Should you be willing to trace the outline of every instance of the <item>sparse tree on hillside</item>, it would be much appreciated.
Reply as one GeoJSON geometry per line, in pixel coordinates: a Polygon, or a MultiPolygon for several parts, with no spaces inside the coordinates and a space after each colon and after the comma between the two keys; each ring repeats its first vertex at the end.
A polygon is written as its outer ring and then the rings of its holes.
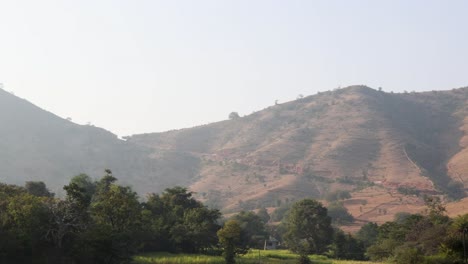
{"type": "Polygon", "coordinates": [[[240,118],[239,114],[236,112],[231,112],[229,115],[229,119],[232,120],[240,118]]]}

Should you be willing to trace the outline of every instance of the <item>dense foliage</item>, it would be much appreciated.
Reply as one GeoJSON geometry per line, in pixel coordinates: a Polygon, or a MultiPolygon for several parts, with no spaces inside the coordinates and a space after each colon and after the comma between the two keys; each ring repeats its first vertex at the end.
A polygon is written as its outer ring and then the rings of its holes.
{"type": "Polygon", "coordinates": [[[1,184],[0,189],[0,263],[129,263],[136,252],[157,251],[185,252],[187,253],[202,252],[217,245],[216,231],[220,228],[218,221],[220,214],[218,210],[209,209],[193,198],[191,193],[180,187],[168,189],[161,195],[151,194],[145,202],[141,202],[137,194],[130,188],[116,184],[117,179],[113,177],[111,171],[106,170],[106,175],[98,181],[93,181],[86,175],[75,176],[64,188],[66,195],[64,199],[57,199],[50,193],[42,182],[28,182],[25,187],[1,184]]]}
{"type": "Polygon", "coordinates": [[[451,219],[445,215],[445,209],[440,200],[434,197],[426,197],[426,204],[428,209],[422,214],[397,214],[394,221],[385,223],[380,226],[370,223],[363,226],[356,236],[359,241],[361,241],[366,249],[366,254],[371,260],[382,261],[386,260],[391,262],[404,264],[411,263],[460,263],[464,262],[465,241],[468,229],[468,215],[460,216],[454,219],[451,219]]]}

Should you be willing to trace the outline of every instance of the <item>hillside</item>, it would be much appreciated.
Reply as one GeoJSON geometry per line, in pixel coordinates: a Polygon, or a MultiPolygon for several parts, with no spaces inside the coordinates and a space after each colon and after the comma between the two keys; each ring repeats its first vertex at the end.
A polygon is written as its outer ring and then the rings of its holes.
{"type": "MultiPolygon", "coordinates": [[[[105,168],[110,168],[123,184],[133,185],[140,193],[161,191],[165,187],[175,184],[171,178],[162,176],[173,175],[180,177],[191,174],[190,164],[196,165],[192,158],[181,155],[175,156],[168,153],[158,159],[151,158],[152,151],[148,148],[131,144],[117,138],[117,136],[103,129],[92,126],[86,126],[78,125],[39,108],[28,102],[0,89],[0,152],[0,181],[22,185],[26,181],[34,180],[43,181],[55,192],[61,192],[62,187],[69,181],[72,176],[82,173],[86,173],[93,177],[102,177],[105,168]],[[179,165],[184,163],[184,167],[179,165]]],[[[177,184],[184,184],[183,180],[177,180],[177,184]]]]}
{"type": "Polygon", "coordinates": [[[422,198],[424,194],[439,195],[454,199],[464,197],[468,173],[468,118],[468,88],[420,93],[407,93],[397,94],[374,90],[364,86],[355,86],[322,93],[271,107],[244,117],[193,128],[159,133],[136,135],[129,138],[129,142],[152,148],[155,153],[171,152],[188,155],[201,160],[197,177],[191,179],[190,188],[198,194],[199,198],[211,205],[224,208],[225,212],[262,207],[274,207],[304,197],[324,198],[326,194],[338,190],[349,190],[353,196],[344,203],[358,219],[381,222],[390,218],[398,211],[419,212],[423,205],[422,198]]]}
{"type": "MultiPolygon", "coordinates": [[[[110,168],[123,184],[131,185],[142,195],[176,185],[188,186],[203,201],[209,205],[221,208],[226,213],[263,207],[275,208],[305,197],[321,199],[338,190],[348,190],[352,196],[343,203],[361,223],[367,221],[383,222],[389,220],[399,211],[420,212],[424,208],[423,194],[438,195],[449,201],[465,197],[468,180],[468,88],[434,92],[393,94],[374,90],[364,86],[353,86],[347,88],[325,92],[286,103],[272,106],[247,116],[197,127],[158,133],[135,135],[124,140],[101,128],[74,124],[0,89],[0,172],[0,181],[21,184],[28,180],[42,180],[56,193],[73,176],[83,172],[95,177],[102,176],[104,168],[110,168]]],[[[457,215],[468,201],[464,199],[448,205],[450,215],[457,215]]]]}

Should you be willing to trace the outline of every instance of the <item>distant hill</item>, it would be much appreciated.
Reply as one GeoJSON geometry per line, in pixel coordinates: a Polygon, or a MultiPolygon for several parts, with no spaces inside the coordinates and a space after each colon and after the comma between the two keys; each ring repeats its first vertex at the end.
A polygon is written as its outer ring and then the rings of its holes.
{"type": "Polygon", "coordinates": [[[247,116],[198,127],[160,133],[137,135],[130,138],[129,142],[153,148],[156,153],[163,153],[167,151],[189,155],[200,160],[198,176],[192,179],[191,188],[204,202],[232,211],[262,207],[273,207],[305,197],[323,198],[329,193],[338,190],[349,190],[353,196],[344,203],[356,217],[366,220],[381,221],[390,217],[399,210],[418,212],[423,208],[421,198],[424,194],[441,195],[454,199],[465,197],[468,180],[468,118],[468,88],[418,93],[389,93],[362,86],[353,86],[347,88],[325,92],[268,108],[247,116]]]}
{"type": "MultiPolygon", "coordinates": [[[[176,185],[188,186],[203,201],[209,205],[221,208],[226,213],[263,207],[274,208],[305,197],[311,197],[323,200],[332,193],[341,190],[350,191],[351,198],[344,200],[344,204],[359,221],[384,222],[400,211],[419,212],[423,209],[422,195],[439,195],[449,201],[465,197],[468,179],[468,88],[418,93],[390,93],[361,86],[354,86],[321,93],[270,107],[247,116],[192,128],[131,136],[125,141],[100,128],[78,125],[56,116],[0,89],[0,181],[22,184],[27,180],[43,180],[57,192],[74,174],[87,173],[94,177],[102,176],[104,168],[110,168],[122,183],[132,185],[139,193],[158,192],[164,188],[176,185]]],[[[452,215],[465,206],[467,198],[449,206],[452,215]]]]}
{"type": "Polygon", "coordinates": [[[77,125],[39,108],[28,102],[0,89],[0,181],[22,185],[25,181],[34,180],[44,181],[54,191],[60,193],[62,186],[67,184],[72,176],[82,173],[86,173],[93,177],[99,177],[103,175],[106,168],[111,168],[114,174],[122,183],[134,186],[141,193],[162,191],[163,187],[177,183],[183,184],[182,175],[190,175],[191,171],[184,169],[197,164],[191,157],[186,157],[182,154],[175,157],[169,153],[156,160],[149,156],[154,152],[146,147],[130,144],[117,138],[117,136],[103,129],[92,126],[77,125]],[[176,175],[179,179],[175,182],[167,175],[176,175]],[[183,168],[178,162],[184,164],[183,168]]]}

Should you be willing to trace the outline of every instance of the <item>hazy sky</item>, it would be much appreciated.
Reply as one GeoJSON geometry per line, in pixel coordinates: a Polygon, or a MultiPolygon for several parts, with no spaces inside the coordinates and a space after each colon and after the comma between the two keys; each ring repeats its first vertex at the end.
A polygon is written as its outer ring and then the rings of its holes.
{"type": "Polygon", "coordinates": [[[0,82],[10,91],[62,117],[71,117],[77,123],[90,122],[120,135],[161,131],[204,124],[225,119],[232,110],[244,115],[271,105],[278,99],[280,103],[296,98],[298,94],[310,95],[320,91],[356,84],[364,84],[376,88],[380,86],[387,91],[448,89],[468,85],[468,1],[443,0],[435,1],[423,0],[313,1],[211,0],[168,0],[164,1],[148,0],[61,0],[0,0],[0,82]]]}

